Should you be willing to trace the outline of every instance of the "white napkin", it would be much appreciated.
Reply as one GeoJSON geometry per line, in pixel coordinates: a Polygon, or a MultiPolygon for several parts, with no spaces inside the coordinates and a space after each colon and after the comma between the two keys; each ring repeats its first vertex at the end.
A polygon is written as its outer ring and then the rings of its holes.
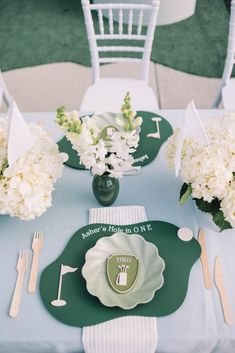
{"type": "Polygon", "coordinates": [[[11,98],[9,113],[9,117],[8,140],[8,162],[10,167],[15,163],[17,159],[24,155],[32,146],[34,142],[32,135],[15,101],[11,98]]]}
{"type": "MultiPolygon", "coordinates": [[[[154,353],[156,350],[158,340],[157,327],[157,319],[153,317],[125,316],[99,324],[83,328],[83,342],[85,353],[154,353]]],[[[122,225],[147,221],[147,218],[145,210],[143,206],[119,206],[121,207],[94,208],[89,210],[89,223],[108,223],[118,225],[122,225]]]]}
{"type": "Polygon", "coordinates": [[[89,224],[94,223],[108,223],[118,225],[126,225],[134,223],[144,222],[147,221],[147,217],[144,206],[136,206],[132,205],[134,206],[125,206],[111,207],[97,208],[93,208],[89,210],[89,224]]]}
{"type": "Polygon", "coordinates": [[[183,144],[184,139],[189,138],[191,138],[200,143],[206,145],[209,143],[209,139],[203,125],[199,115],[196,109],[195,105],[193,101],[191,101],[188,105],[185,112],[185,116],[183,124],[180,130],[178,138],[176,151],[175,156],[175,176],[177,177],[179,173],[181,165],[181,155],[183,144]]]}

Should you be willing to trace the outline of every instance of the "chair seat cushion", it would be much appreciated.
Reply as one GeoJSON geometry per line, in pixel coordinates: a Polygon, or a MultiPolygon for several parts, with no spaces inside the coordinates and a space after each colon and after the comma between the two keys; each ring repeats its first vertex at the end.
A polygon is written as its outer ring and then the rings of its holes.
{"type": "Polygon", "coordinates": [[[146,82],[142,80],[132,79],[106,79],[100,79],[94,84],[89,87],[86,92],[82,102],[80,110],[87,112],[101,113],[106,112],[120,112],[121,107],[125,96],[128,91],[130,92],[132,108],[136,110],[151,111],[155,112],[158,108],[158,104],[153,90],[146,82]]]}
{"type": "Polygon", "coordinates": [[[223,87],[222,91],[222,95],[223,103],[225,109],[231,110],[235,109],[235,79],[230,79],[227,84],[223,87]]]}

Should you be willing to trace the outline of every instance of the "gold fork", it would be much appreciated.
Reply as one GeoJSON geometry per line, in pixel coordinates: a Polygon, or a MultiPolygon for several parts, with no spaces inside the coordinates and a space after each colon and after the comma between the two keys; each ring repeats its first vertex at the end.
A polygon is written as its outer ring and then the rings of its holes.
{"type": "Polygon", "coordinates": [[[23,285],[24,275],[27,268],[28,262],[28,254],[27,250],[22,250],[24,251],[20,251],[16,268],[18,272],[17,278],[13,295],[10,309],[9,314],[13,318],[17,316],[19,312],[20,303],[21,299],[22,285],[23,285]]]}
{"type": "Polygon", "coordinates": [[[34,293],[36,289],[37,277],[38,272],[39,264],[40,253],[43,247],[43,232],[35,232],[34,235],[32,243],[32,249],[34,253],[33,256],[32,264],[31,269],[28,286],[28,292],[30,293],[34,293]]]}

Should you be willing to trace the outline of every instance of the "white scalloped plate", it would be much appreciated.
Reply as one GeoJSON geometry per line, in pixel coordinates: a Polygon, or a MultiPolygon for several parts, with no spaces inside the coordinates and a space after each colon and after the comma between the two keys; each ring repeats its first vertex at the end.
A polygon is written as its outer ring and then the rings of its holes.
{"type": "MultiPolygon", "coordinates": [[[[101,129],[102,129],[108,126],[115,128],[116,130],[120,130],[121,127],[118,124],[116,120],[117,119],[121,120],[122,122],[123,117],[121,113],[117,113],[107,112],[106,113],[98,114],[94,114],[92,117],[92,119],[94,119],[98,128],[101,129]]],[[[140,127],[138,127],[137,130],[138,133],[140,133],[140,127]]]]}
{"type": "Polygon", "coordinates": [[[116,233],[111,236],[102,238],[97,241],[96,245],[87,251],[85,259],[85,263],[82,269],[82,274],[86,281],[87,289],[90,294],[97,296],[104,305],[110,307],[117,306],[126,309],[130,309],[141,303],[146,303],[152,300],[156,291],[161,288],[164,282],[163,273],[165,266],[163,259],[159,255],[157,247],[153,244],[147,241],[141,236],[137,234],[132,235],[128,235],[124,233],[116,233]],[[111,254],[123,254],[136,256],[139,260],[139,266],[138,277],[135,284],[131,290],[126,293],[118,293],[113,290],[108,281],[106,271],[106,266],[107,260],[111,254]]]}
{"type": "Polygon", "coordinates": [[[117,124],[115,119],[117,118],[121,118],[122,116],[122,114],[120,113],[112,113],[106,112],[108,113],[96,114],[92,116],[92,119],[95,120],[96,124],[100,130],[101,129],[103,128],[103,127],[111,125],[117,128],[117,129],[121,129],[120,128],[117,124]]]}

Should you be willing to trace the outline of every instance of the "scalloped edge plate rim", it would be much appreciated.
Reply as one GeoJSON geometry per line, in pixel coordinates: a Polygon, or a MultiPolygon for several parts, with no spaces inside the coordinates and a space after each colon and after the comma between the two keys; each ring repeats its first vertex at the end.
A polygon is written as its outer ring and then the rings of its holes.
{"type": "Polygon", "coordinates": [[[142,236],[138,234],[135,233],[129,234],[122,232],[117,232],[113,234],[112,235],[103,237],[97,240],[96,244],[86,252],[85,258],[85,262],[83,266],[81,271],[82,275],[86,282],[86,288],[89,294],[99,299],[99,300],[104,306],[109,307],[119,307],[125,310],[134,309],[137,305],[141,304],[145,304],[151,301],[154,297],[156,292],[163,286],[164,282],[164,278],[163,273],[165,269],[165,262],[161,256],[160,257],[158,249],[156,245],[148,241],[142,236]],[[136,236],[138,237],[145,243],[149,246],[153,247],[160,259],[161,265],[162,265],[162,269],[159,275],[161,282],[159,286],[158,285],[156,289],[154,289],[150,298],[146,300],[139,301],[134,304],[130,306],[125,305],[125,306],[118,304],[113,304],[107,303],[98,296],[91,291],[89,289],[87,280],[84,274],[84,269],[87,259],[87,253],[91,250],[100,242],[105,239],[110,239],[111,237],[119,235],[120,234],[130,237],[132,236],[136,236]]]}

